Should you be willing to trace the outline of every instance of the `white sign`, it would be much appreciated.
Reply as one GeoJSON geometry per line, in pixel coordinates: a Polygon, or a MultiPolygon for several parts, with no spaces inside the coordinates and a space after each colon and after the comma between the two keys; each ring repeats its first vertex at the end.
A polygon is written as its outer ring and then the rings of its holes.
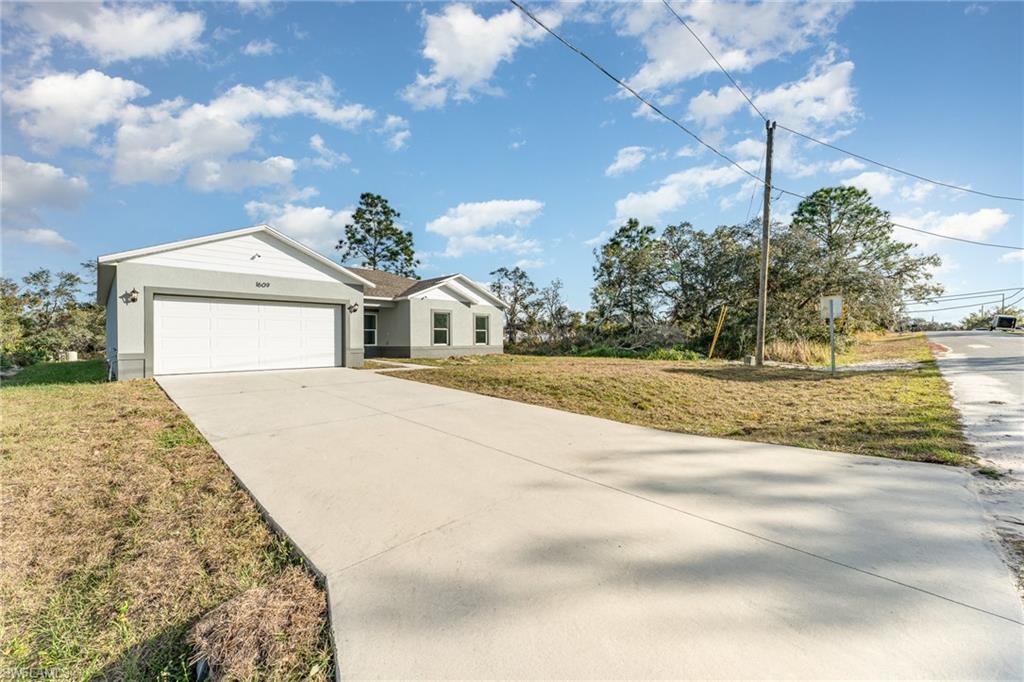
{"type": "Polygon", "coordinates": [[[822,320],[829,320],[833,315],[837,318],[842,315],[842,306],[843,300],[841,296],[823,296],[820,300],[820,316],[822,320]]]}

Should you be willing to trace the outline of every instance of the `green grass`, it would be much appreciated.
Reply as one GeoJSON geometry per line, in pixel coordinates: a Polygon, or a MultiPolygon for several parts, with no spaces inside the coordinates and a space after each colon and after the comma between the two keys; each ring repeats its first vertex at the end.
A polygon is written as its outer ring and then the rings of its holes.
{"type": "Polygon", "coordinates": [[[106,362],[101,359],[75,362],[43,362],[23,368],[11,378],[0,381],[0,386],[26,386],[30,385],[98,383],[106,381],[107,377],[106,362]]]}
{"type": "MultiPolygon", "coordinates": [[[[0,585],[3,614],[0,668],[80,679],[189,680],[190,632],[205,615],[258,589],[272,589],[287,572],[294,584],[296,567],[301,565],[286,542],[270,530],[256,506],[192,424],[150,379],[107,384],[101,361],[40,364],[26,368],[0,390],[4,414],[0,468],[3,491],[0,585]]],[[[263,661],[256,677],[263,679],[328,679],[331,658],[323,593],[303,570],[312,598],[290,606],[322,625],[313,640],[299,638],[287,649],[287,660],[263,661]]],[[[246,608],[248,618],[259,618],[259,612],[246,608]]],[[[292,639],[286,629],[274,636],[292,639]]]]}
{"type": "MultiPolygon", "coordinates": [[[[823,371],[775,368],[756,369],[722,361],[672,362],[593,358],[496,355],[439,360],[414,360],[436,369],[404,373],[400,378],[446,386],[519,401],[673,431],[946,464],[966,465],[975,461],[945,383],[932,359],[913,369],[847,372],[833,379],[823,371]]],[[[861,358],[904,353],[911,358],[923,358],[928,349],[923,335],[899,343],[861,351],[861,358]]]]}

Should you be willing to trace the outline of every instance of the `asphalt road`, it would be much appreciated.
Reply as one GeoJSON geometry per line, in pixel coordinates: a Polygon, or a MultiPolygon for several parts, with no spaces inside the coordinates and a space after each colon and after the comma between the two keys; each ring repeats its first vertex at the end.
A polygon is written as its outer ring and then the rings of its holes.
{"type": "Polygon", "coordinates": [[[977,448],[978,455],[1002,468],[1024,474],[1024,335],[984,331],[930,332],[928,338],[949,348],[948,352],[937,354],[940,369],[950,384],[954,400],[963,417],[968,437],[977,448]]]}

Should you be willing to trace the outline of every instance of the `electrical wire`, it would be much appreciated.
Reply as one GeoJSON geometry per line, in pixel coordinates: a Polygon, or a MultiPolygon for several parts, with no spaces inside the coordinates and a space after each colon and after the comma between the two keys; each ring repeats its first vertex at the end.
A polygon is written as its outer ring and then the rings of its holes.
{"type": "MultiPolygon", "coordinates": [[[[755,175],[729,156],[719,150],[655,105],[622,80],[614,75],[598,62],[568,40],[549,27],[521,4],[518,0],[508,0],[512,4],[537,25],[569,49],[584,59],[606,76],[631,94],[642,103],[657,114],[692,137],[703,146],[762,185],[767,184],[765,180],[755,175]]],[[[989,247],[1024,251],[1024,246],[1003,245],[972,240],[930,232],[922,229],[891,222],[892,226],[901,228],[940,238],[989,247]]],[[[771,189],[780,193],[807,200],[808,196],[778,187],[773,184],[771,189]]]]}
{"type": "Polygon", "coordinates": [[[692,137],[700,144],[745,174],[763,184],[764,180],[755,175],[731,158],[704,140],[677,120],[668,115],[622,80],[614,75],[586,53],[545,24],[516,0],[508,0],[518,9],[541,28],[565,46],[583,58],[609,78],[631,94],[654,112],[692,137]]]}
{"type": "MultiPolygon", "coordinates": [[[[751,214],[752,204],[758,188],[757,184],[754,184],[749,202],[748,203],[748,209],[744,224],[750,220],[751,214]]],[[[758,175],[760,175],[766,156],[767,148],[764,148],[758,170],[758,175]]],[[[763,205],[763,198],[762,200],[762,204],[759,208],[759,212],[763,205]]]]}
{"type": "Polygon", "coordinates": [[[996,294],[1009,291],[1015,292],[1024,290],[1024,287],[1009,287],[1002,289],[990,290],[941,295],[932,297],[927,297],[916,299],[906,299],[904,303],[919,303],[936,302],[946,300],[952,300],[966,298],[975,298],[985,296],[991,294],[996,294]]]}
{"type": "Polygon", "coordinates": [[[757,114],[766,122],[768,122],[766,115],[757,107],[753,101],[739,85],[732,75],[728,72],[702,40],[666,0],[661,0],[665,6],[696,40],[730,81],[735,88],[742,95],[757,114]]]}
{"type": "MultiPolygon", "coordinates": [[[[886,169],[912,177],[918,180],[930,183],[950,189],[998,199],[1024,202],[1024,198],[1001,195],[985,192],[936,180],[880,162],[870,158],[842,148],[788,127],[782,124],[777,124],[779,128],[813,142],[886,169]]],[[[676,19],[691,35],[695,39],[751,107],[764,121],[768,122],[768,118],[756,105],[750,96],[743,90],[735,79],[717,58],[704,42],[667,0],[662,0],[663,4],[676,19]]]]}
{"type": "Polygon", "coordinates": [[[1016,298],[1008,302],[1001,304],[1001,310],[1012,306],[1024,299],[1024,292],[1016,298]]]}
{"type": "Polygon", "coordinates": [[[837,146],[786,126],[777,122],[778,128],[818,144],[858,159],[895,172],[929,183],[946,188],[995,199],[1024,202],[1024,198],[990,193],[936,180],[902,169],[898,168],[837,146]]]}
{"type": "Polygon", "coordinates": [[[910,310],[902,311],[906,314],[927,314],[944,311],[979,307],[990,304],[998,304],[1002,301],[998,299],[993,301],[985,301],[964,305],[933,309],[925,310],[910,310]]]}

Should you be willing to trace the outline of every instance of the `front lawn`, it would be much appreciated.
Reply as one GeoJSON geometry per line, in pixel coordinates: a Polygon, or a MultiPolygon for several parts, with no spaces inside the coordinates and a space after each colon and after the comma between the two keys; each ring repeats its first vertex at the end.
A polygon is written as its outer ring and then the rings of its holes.
{"type": "Polygon", "coordinates": [[[189,662],[197,648],[212,662],[216,679],[327,679],[333,673],[324,594],[285,541],[270,530],[253,502],[192,424],[150,379],[107,384],[101,362],[44,363],[26,368],[0,388],[4,416],[0,468],[3,485],[0,585],[3,613],[0,667],[12,675],[53,679],[190,680],[189,662]]]}
{"type": "MultiPolygon", "coordinates": [[[[674,362],[594,358],[497,355],[422,362],[435,368],[393,376],[626,422],[681,432],[947,464],[967,465],[974,460],[944,380],[932,359],[915,369],[843,372],[835,379],[820,371],[766,367],[762,370],[720,361],[674,362]]],[[[916,360],[927,357],[927,342],[921,334],[890,341],[879,337],[859,353],[866,359],[905,357],[916,360]]]]}

